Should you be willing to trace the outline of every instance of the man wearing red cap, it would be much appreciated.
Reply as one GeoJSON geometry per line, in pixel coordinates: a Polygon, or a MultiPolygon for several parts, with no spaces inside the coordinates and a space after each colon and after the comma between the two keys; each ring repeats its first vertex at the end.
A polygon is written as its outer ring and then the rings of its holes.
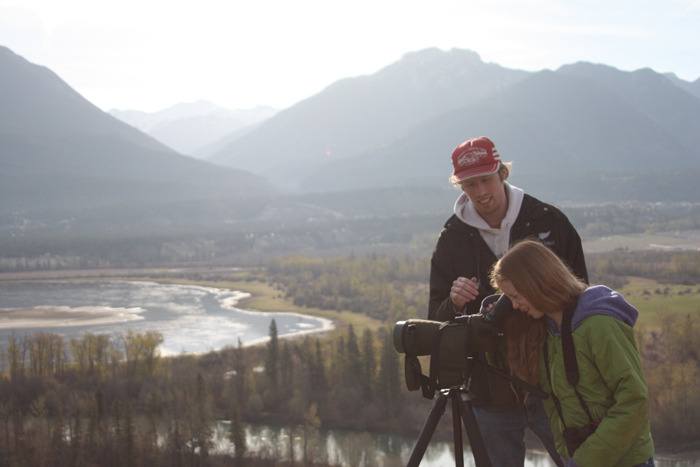
{"type": "MultiPolygon", "coordinates": [[[[512,245],[525,238],[537,239],[557,254],[582,280],[589,282],[579,235],[563,213],[553,206],[540,201],[507,182],[512,164],[502,162],[493,142],[484,136],[462,142],[452,153],[453,173],[450,180],[463,191],[455,203],[454,213],[444,225],[431,260],[429,319],[447,321],[459,314],[478,314],[482,299],[495,292],[489,284],[488,275],[492,266],[512,245]]],[[[478,364],[472,374],[470,385],[474,409],[492,465],[500,467],[523,467],[525,454],[524,433],[527,426],[540,438],[557,465],[561,465],[541,401],[534,397],[526,397],[506,380],[482,369],[478,364]]],[[[498,366],[505,367],[505,359],[499,355],[488,355],[488,361],[498,366]]]]}

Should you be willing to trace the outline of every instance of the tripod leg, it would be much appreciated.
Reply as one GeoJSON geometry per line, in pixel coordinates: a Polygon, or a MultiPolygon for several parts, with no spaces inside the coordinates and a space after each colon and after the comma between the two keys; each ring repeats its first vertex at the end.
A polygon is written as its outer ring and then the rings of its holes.
{"type": "Polygon", "coordinates": [[[447,398],[444,394],[440,393],[427,419],[411,454],[411,456],[407,464],[407,467],[418,467],[437,425],[445,410],[447,398]]]}
{"type": "Polygon", "coordinates": [[[461,397],[458,397],[458,402],[461,406],[462,412],[462,418],[469,441],[475,462],[476,467],[492,467],[490,459],[486,450],[485,444],[481,435],[476,418],[473,412],[470,402],[466,402],[461,399],[461,397]]]}
{"type": "Polygon", "coordinates": [[[464,467],[463,443],[462,436],[461,420],[462,404],[460,392],[450,392],[450,396],[452,400],[452,408],[453,430],[454,445],[455,467],[464,467]]]}

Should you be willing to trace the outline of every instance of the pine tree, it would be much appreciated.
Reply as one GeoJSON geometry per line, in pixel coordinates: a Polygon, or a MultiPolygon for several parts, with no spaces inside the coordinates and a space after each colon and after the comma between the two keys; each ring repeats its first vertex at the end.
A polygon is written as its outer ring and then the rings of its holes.
{"type": "Polygon", "coordinates": [[[280,397],[286,401],[289,401],[293,394],[293,388],[294,368],[292,352],[289,344],[283,343],[281,347],[280,360],[280,397]]]}
{"type": "Polygon", "coordinates": [[[367,401],[371,401],[373,398],[373,392],[375,375],[376,359],[374,347],[374,341],[371,330],[365,329],[363,336],[362,369],[361,378],[361,382],[363,394],[363,398],[367,401]]]}
{"type": "Polygon", "coordinates": [[[336,351],[333,357],[333,361],[330,369],[329,382],[332,387],[335,387],[344,381],[346,364],[347,358],[345,341],[344,336],[341,335],[337,340],[336,345],[336,351]]]}
{"type": "Polygon", "coordinates": [[[356,335],[353,326],[349,324],[348,331],[348,336],[346,350],[346,366],[345,370],[347,382],[356,385],[361,374],[361,367],[362,367],[359,347],[356,335]]]}
{"type": "Polygon", "coordinates": [[[229,439],[232,443],[234,447],[234,454],[238,465],[245,455],[247,448],[245,430],[242,423],[240,411],[241,413],[240,407],[236,401],[236,398],[234,397],[231,409],[231,422],[229,435],[229,439]]]}
{"type": "Polygon", "coordinates": [[[201,373],[198,373],[196,383],[195,406],[196,411],[193,415],[194,420],[193,441],[193,445],[198,448],[200,458],[205,462],[208,456],[209,450],[212,444],[211,437],[213,433],[211,426],[213,422],[209,407],[209,397],[204,378],[201,373]]]}
{"type": "Polygon", "coordinates": [[[269,331],[269,341],[267,347],[267,353],[265,365],[265,371],[269,386],[272,407],[276,409],[279,398],[279,347],[277,326],[275,320],[273,319],[270,324],[269,331]]]}
{"type": "Polygon", "coordinates": [[[247,372],[247,367],[246,354],[243,349],[242,341],[238,337],[238,344],[234,354],[234,384],[236,401],[239,408],[245,407],[248,396],[248,392],[249,388],[247,382],[249,376],[247,372]]]}
{"type": "Polygon", "coordinates": [[[400,404],[400,399],[399,358],[393,347],[392,337],[391,333],[385,330],[383,333],[380,365],[378,383],[378,393],[381,405],[386,415],[395,415],[400,404]]]}
{"type": "Polygon", "coordinates": [[[315,355],[312,360],[310,373],[311,373],[312,386],[311,391],[311,399],[317,403],[320,407],[324,407],[328,389],[328,384],[320,339],[315,339],[315,355]]]}

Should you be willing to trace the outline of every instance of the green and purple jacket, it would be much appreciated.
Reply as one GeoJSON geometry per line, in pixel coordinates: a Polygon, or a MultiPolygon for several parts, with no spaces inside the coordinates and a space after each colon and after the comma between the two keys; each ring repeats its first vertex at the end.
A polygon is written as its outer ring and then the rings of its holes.
{"type": "MultiPolygon", "coordinates": [[[[637,319],[637,310],[618,293],[604,286],[592,286],[583,292],[573,313],[571,325],[579,372],[578,389],[598,426],[576,451],[572,460],[577,467],[628,467],[643,463],[654,455],[648,412],[648,392],[632,327],[637,319]]],[[[548,379],[544,362],[540,361],[540,384],[547,392],[552,393],[560,400],[564,421],[567,427],[581,427],[588,424],[589,420],[572,386],[567,379],[564,365],[561,335],[555,323],[547,318],[548,329],[547,344],[550,375],[548,379]]],[[[551,397],[545,400],[545,407],[558,450],[565,459],[569,457],[563,437],[564,426],[551,397]]]]}

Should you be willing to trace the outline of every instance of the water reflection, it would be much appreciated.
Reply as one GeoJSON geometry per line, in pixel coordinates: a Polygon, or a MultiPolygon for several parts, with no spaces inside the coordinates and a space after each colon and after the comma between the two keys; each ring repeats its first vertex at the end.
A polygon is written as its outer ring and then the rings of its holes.
{"type": "MultiPolygon", "coordinates": [[[[405,466],[410,456],[415,440],[393,435],[339,430],[316,430],[299,427],[276,427],[261,425],[246,425],[247,451],[263,458],[287,461],[293,456],[296,462],[308,462],[313,461],[348,467],[394,467],[405,466]]],[[[451,443],[433,442],[428,448],[420,465],[424,467],[438,467],[454,465],[453,447],[451,443]]],[[[214,431],[215,450],[219,452],[234,453],[233,446],[229,440],[229,422],[219,422],[214,431]]],[[[700,467],[700,458],[674,459],[657,456],[656,467],[700,467]]],[[[555,467],[545,452],[527,451],[525,467],[555,467]]],[[[475,466],[471,451],[465,446],[465,467],[475,466]]]]}
{"type": "MultiPolygon", "coordinates": [[[[314,461],[347,467],[392,467],[405,466],[410,456],[415,440],[393,435],[337,430],[309,430],[305,433],[303,427],[292,428],[257,425],[248,425],[246,429],[247,451],[263,458],[287,461],[293,455],[296,462],[314,461]],[[290,437],[293,441],[290,447],[290,437]]],[[[433,442],[426,451],[420,466],[431,467],[440,467],[454,464],[453,447],[451,443],[433,442]]],[[[229,422],[221,422],[216,426],[215,435],[215,451],[232,453],[234,449],[229,439],[229,422]]],[[[525,467],[547,467],[554,466],[545,453],[528,452],[525,467]]],[[[465,466],[475,466],[470,449],[464,447],[465,466]]]]}

